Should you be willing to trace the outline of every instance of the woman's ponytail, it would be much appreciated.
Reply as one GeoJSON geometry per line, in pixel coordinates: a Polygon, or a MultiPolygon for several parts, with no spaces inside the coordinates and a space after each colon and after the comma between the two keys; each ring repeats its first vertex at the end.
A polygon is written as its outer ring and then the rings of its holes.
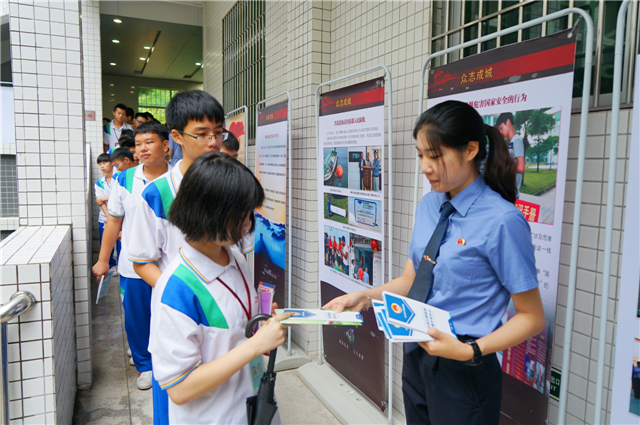
{"type": "Polygon", "coordinates": [[[514,204],[516,199],[515,176],[515,163],[509,152],[506,142],[498,130],[491,126],[485,124],[485,131],[488,144],[488,153],[487,162],[483,173],[485,181],[493,190],[501,195],[506,200],[514,204]]]}

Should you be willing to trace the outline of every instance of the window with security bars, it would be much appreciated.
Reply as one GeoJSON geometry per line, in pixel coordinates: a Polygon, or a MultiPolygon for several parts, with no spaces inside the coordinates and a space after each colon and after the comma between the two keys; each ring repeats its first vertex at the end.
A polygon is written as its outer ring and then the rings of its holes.
{"type": "Polygon", "coordinates": [[[259,1],[238,1],[222,20],[223,42],[223,98],[226,111],[231,111],[244,105],[248,107],[248,117],[246,117],[249,129],[247,135],[250,144],[255,144],[255,124],[256,104],[265,98],[265,0],[259,1]]]}
{"type": "Polygon", "coordinates": [[[172,97],[181,90],[160,89],[140,87],[138,91],[138,112],[149,112],[159,121],[164,124],[166,124],[166,120],[165,109],[172,97]]]}
{"type": "Polygon", "coordinates": [[[19,217],[18,196],[16,159],[16,155],[0,155],[0,217],[19,217]]]}
{"type": "MultiPolygon", "coordinates": [[[[589,13],[594,22],[594,64],[592,70],[592,106],[610,105],[613,82],[613,70],[615,35],[617,15],[622,1],[606,0],[587,1],[573,0],[502,0],[498,1],[480,0],[468,1],[433,1],[432,19],[431,49],[432,53],[470,41],[570,7],[581,8],[589,13]]],[[[579,23],[579,16],[571,14],[566,16],[525,29],[451,53],[433,60],[432,66],[437,66],[456,61],[462,58],[498,47],[547,35],[570,28],[579,23]]],[[[632,99],[633,70],[638,31],[626,31],[625,42],[627,46],[625,55],[622,94],[623,102],[630,103],[632,99]]],[[[573,96],[581,98],[584,70],[586,29],[585,25],[580,25],[577,47],[573,96]]],[[[627,28],[637,28],[638,16],[638,6],[635,1],[627,14],[627,28]]]]}

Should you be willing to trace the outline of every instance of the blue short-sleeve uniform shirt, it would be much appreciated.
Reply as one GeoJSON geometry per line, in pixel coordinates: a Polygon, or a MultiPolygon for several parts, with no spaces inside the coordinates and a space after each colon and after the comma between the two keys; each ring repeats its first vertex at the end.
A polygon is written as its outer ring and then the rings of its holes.
{"type": "Polygon", "coordinates": [[[483,177],[479,176],[476,180],[451,199],[448,194],[431,192],[424,196],[417,207],[416,219],[409,251],[409,257],[417,271],[425,249],[439,220],[441,205],[449,200],[456,210],[449,218],[449,224],[433,270],[434,281],[427,303],[450,312],[457,334],[481,337],[491,333],[499,327],[512,294],[525,292],[537,288],[538,284],[534,253],[529,225],[524,217],[514,205],[505,200],[486,184],[483,177]]]}

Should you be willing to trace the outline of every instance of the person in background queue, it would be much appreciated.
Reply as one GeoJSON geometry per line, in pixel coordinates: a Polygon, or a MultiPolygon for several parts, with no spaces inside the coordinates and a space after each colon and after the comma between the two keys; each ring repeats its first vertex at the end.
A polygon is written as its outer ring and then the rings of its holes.
{"type": "Polygon", "coordinates": [[[495,352],[512,347],[541,332],[545,325],[529,225],[515,205],[514,163],[500,134],[495,128],[486,125],[473,107],[459,101],[448,101],[432,107],[420,116],[413,132],[421,169],[433,188],[419,203],[407,262],[403,275],[379,287],[343,295],[323,307],[359,311],[372,305],[370,299],[382,299],[382,290],[406,296],[450,312],[458,338],[431,328],[426,330],[435,340],[430,342],[404,343],[403,392],[407,424],[498,424],[500,417],[502,374],[495,352]],[[516,315],[503,326],[501,320],[511,297],[516,310],[516,315]],[[478,165],[487,155],[487,142],[489,146],[487,166],[483,175],[478,172],[478,165]]]}

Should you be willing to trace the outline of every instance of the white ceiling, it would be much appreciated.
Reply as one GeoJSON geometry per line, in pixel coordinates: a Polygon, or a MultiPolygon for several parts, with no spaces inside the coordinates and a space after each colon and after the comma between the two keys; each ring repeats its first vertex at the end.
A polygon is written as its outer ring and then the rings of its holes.
{"type": "Polygon", "coordinates": [[[135,77],[158,78],[202,83],[203,79],[202,68],[190,79],[183,76],[193,74],[198,67],[195,63],[201,63],[203,55],[202,48],[202,26],[196,26],[141,19],[119,15],[101,14],[101,40],[102,70],[103,74],[135,77]],[[160,34],[146,66],[142,74],[134,72],[142,70],[145,61],[139,59],[148,57],[150,50],[145,50],[144,46],[152,47],[158,33],[160,34]],[[115,18],[120,19],[122,23],[113,22],[115,18]],[[117,64],[114,66],[110,65],[111,61],[117,64]],[[115,38],[119,43],[112,43],[115,38]]]}

